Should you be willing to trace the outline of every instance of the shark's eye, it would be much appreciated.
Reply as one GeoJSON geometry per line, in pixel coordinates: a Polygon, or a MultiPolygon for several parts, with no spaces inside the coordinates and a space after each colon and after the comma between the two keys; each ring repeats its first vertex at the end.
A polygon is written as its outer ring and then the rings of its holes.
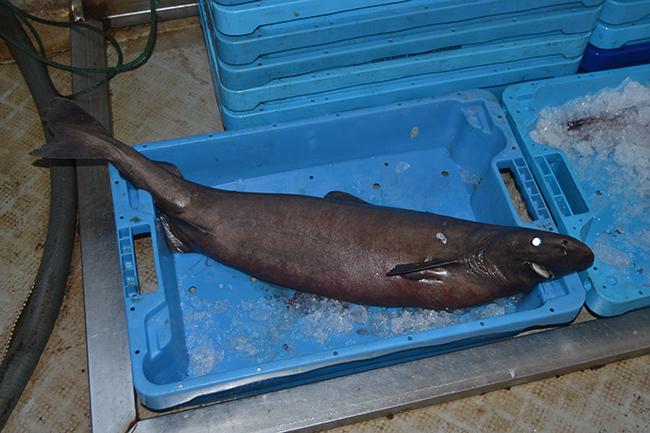
{"type": "Polygon", "coordinates": [[[542,243],[542,242],[541,238],[537,237],[535,237],[531,240],[531,244],[536,247],[540,246],[542,243]]]}

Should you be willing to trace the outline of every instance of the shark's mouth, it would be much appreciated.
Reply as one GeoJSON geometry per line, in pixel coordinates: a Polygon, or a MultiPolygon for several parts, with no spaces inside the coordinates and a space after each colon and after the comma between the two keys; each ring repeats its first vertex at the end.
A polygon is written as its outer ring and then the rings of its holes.
{"type": "Polygon", "coordinates": [[[555,277],[553,273],[549,270],[543,266],[533,262],[530,263],[532,269],[539,275],[546,279],[552,279],[555,277]]]}

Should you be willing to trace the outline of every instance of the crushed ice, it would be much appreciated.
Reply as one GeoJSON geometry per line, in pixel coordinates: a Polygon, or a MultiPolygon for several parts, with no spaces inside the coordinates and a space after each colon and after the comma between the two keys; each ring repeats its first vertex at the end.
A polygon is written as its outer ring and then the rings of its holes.
{"type": "Polygon", "coordinates": [[[512,313],[521,299],[521,295],[498,299],[492,303],[468,309],[441,311],[416,308],[386,308],[360,305],[277,287],[275,294],[235,303],[222,300],[200,300],[200,292],[185,295],[181,301],[184,312],[184,323],[189,361],[188,376],[198,376],[210,373],[230,356],[243,357],[250,362],[262,363],[295,356],[294,347],[298,345],[318,345],[323,351],[378,338],[389,338],[512,313]],[[225,324],[221,317],[236,318],[225,324]]]}
{"type": "MultiPolygon", "coordinates": [[[[597,217],[598,235],[593,241],[593,248],[597,257],[601,262],[612,266],[620,279],[631,281],[631,274],[648,275],[650,269],[643,269],[650,258],[650,238],[646,229],[650,212],[650,88],[628,78],[616,88],[605,89],[595,94],[574,99],[558,107],[550,107],[541,111],[535,129],[530,135],[534,140],[563,150],[569,159],[597,217]],[[642,228],[638,228],[640,220],[642,228]]],[[[647,277],[645,285],[650,283],[647,277]]]]}

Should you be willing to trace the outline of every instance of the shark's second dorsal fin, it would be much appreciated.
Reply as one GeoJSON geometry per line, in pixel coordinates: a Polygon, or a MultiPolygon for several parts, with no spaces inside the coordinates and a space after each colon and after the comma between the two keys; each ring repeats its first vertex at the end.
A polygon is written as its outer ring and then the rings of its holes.
{"type": "Polygon", "coordinates": [[[324,199],[331,200],[349,202],[371,205],[371,204],[351,194],[341,191],[329,191],[324,197],[324,199]]]}

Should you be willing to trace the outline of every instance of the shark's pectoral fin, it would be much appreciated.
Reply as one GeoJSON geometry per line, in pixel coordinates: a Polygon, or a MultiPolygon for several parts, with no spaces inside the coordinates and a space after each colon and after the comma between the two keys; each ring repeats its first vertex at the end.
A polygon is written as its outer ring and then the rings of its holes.
{"type": "Polygon", "coordinates": [[[439,279],[444,276],[449,272],[449,268],[454,265],[458,264],[462,261],[455,259],[451,260],[438,261],[430,260],[426,260],[422,262],[403,264],[398,264],[385,275],[390,276],[398,276],[413,280],[430,279],[439,279]]]}
{"type": "Polygon", "coordinates": [[[345,192],[339,191],[329,191],[324,197],[325,199],[330,200],[349,202],[372,205],[371,204],[351,194],[345,192]]]}

